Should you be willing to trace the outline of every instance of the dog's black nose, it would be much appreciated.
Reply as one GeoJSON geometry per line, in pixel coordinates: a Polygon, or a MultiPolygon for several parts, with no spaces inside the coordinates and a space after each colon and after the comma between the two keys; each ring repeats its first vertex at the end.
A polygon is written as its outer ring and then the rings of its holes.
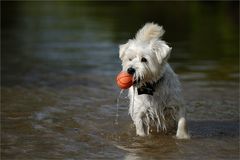
{"type": "Polygon", "coordinates": [[[135,73],[135,69],[131,67],[127,69],[127,72],[130,74],[134,74],[135,73]]]}

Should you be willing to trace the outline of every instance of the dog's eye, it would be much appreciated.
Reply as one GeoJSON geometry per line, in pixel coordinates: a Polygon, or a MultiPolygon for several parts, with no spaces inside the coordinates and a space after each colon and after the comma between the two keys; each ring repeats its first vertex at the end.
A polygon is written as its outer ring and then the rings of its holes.
{"type": "Polygon", "coordinates": [[[132,61],[131,57],[130,59],[129,57],[129,61],[132,61]]]}
{"type": "Polygon", "coordinates": [[[143,57],[141,60],[141,62],[147,62],[147,59],[143,57]]]}

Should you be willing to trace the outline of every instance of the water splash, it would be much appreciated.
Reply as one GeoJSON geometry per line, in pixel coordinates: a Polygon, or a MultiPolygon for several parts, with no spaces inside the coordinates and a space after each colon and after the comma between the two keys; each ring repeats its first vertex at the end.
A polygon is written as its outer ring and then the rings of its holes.
{"type": "Polygon", "coordinates": [[[115,123],[113,124],[118,125],[118,121],[119,113],[118,115],[119,110],[118,112],[119,108],[119,101],[122,94],[124,90],[122,89],[119,94],[118,98],[117,99],[117,106],[116,104],[117,108],[116,106],[116,112],[115,123]]]}

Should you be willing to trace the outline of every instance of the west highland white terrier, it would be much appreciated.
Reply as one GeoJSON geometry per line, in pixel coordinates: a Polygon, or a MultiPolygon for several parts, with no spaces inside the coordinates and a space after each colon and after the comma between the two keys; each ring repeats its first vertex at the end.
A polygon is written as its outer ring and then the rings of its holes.
{"type": "Polygon", "coordinates": [[[181,86],[177,76],[167,62],[170,55],[171,47],[168,46],[165,41],[160,39],[165,32],[161,26],[153,23],[148,23],[138,31],[134,39],[130,39],[126,44],[120,45],[119,57],[122,61],[123,70],[134,76],[134,84],[129,90],[128,96],[130,100],[129,113],[136,127],[136,134],[140,136],[147,136],[155,127],[158,131],[167,132],[177,128],[176,137],[180,139],[185,139],[189,138],[186,120],[185,108],[181,94],[181,86]]]}

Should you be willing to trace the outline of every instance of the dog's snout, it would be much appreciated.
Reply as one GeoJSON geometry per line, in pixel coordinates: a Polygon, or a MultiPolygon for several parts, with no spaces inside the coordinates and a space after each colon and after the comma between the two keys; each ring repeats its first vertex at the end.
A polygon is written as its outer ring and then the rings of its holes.
{"type": "Polygon", "coordinates": [[[130,74],[134,74],[135,73],[135,69],[131,67],[127,69],[127,72],[130,74]]]}

